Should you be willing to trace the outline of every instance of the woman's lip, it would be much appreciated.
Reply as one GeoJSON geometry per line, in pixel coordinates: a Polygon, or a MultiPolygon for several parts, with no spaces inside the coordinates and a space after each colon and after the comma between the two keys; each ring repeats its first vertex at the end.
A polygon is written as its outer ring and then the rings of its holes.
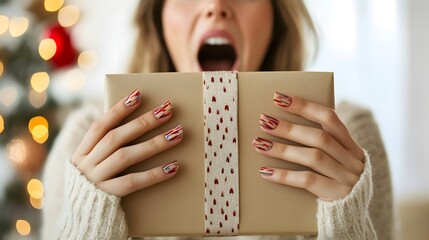
{"type": "Polygon", "coordinates": [[[233,70],[238,71],[239,69],[239,65],[240,63],[238,58],[237,56],[235,63],[233,65],[231,70],[233,70]]]}

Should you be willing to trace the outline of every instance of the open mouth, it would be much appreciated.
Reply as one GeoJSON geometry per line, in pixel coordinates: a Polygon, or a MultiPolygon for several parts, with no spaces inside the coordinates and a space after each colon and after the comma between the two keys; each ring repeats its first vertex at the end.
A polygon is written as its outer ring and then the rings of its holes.
{"type": "Polygon", "coordinates": [[[223,71],[234,70],[237,64],[237,57],[236,52],[234,47],[227,38],[219,37],[211,37],[206,39],[200,48],[198,54],[198,59],[200,67],[202,71],[223,71]]]}

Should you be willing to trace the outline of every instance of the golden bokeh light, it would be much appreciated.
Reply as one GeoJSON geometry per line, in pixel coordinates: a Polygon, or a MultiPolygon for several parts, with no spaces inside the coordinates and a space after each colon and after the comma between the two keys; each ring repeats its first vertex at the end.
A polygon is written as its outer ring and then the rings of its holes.
{"type": "Polygon", "coordinates": [[[40,125],[44,125],[44,126],[48,127],[48,122],[44,117],[40,116],[35,116],[37,117],[34,117],[30,120],[28,125],[30,133],[32,133],[32,132],[36,126],[40,125]]]}
{"type": "Polygon", "coordinates": [[[2,61],[0,61],[0,77],[1,77],[4,71],[4,66],[2,61]]]}
{"type": "Polygon", "coordinates": [[[0,115],[0,135],[4,130],[4,120],[1,114],[0,115]]]}
{"type": "Polygon", "coordinates": [[[30,196],[35,199],[41,199],[43,196],[43,185],[41,181],[37,179],[32,179],[28,182],[27,186],[27,190],[30,196]]]}
{"type": "Polygon", "coordinates": [[[66,84],[69,89],[73,91],[78,91],[82,89],[86,83],[86,77],[84,73],[80,70],[78,69],[74,69],[70,71],[69,71],[66,76],[66,84]]]}
{"type": "Polygon", "coordinates": [[[4,34],[8,29],[9,27],[9,18],[7,16],[1,15],[0,15],[0,35],[4,34]]]}
{"type": "Polygon", "coordinates": [[[31,196],[30,197],[30,204],[31,204],[33,208],[38,209],[42,209],[43,207],[43,202],[44,204],[43,197],[39,199],[36,199],[31,196]]]}
{"type": "Polygon", "coordinates": [[[34,90],[40,93],[44,91],[48,88],[50,81],[50,79],[48,73],[44,72],[36,72],[38,73],[34,73],[31,78],[31,85],[34,90]]]}
{"type": "Polygon", "coordinates": [[[79,67],[85,70],[89,70],[94,68],[96,66],[98,59],[98,57],[96,51],[92,50],[89,50],[81,52],[78,58],[78,63],[79,67]]]}
{"type": "Polygon", "coordinates": [[[37,143],[42,144],[47,140],[49,136],[49,132],[47,127],[43,125],[37,125],[33,130],[32,134],[33,138],[37,143]]]}
{"type": "Polygon", "coordinates": [[[7,107],[9,107],[14,104],[17,99],[18,95],[18,92],[16,88],[11,86],[12,87],[6,87],[2,89],[0,89],[0,103],[7,107]]]}
{"type": "Polygon", "coordinates": [[[9,30],[12,37],[18,37],[22,35],[27,31],[29,23],[29,21],[27,18],[23,17],[17,17],[11,19],[9,25],[9,30]]]}
{"type": "Polygon", "coordinates": [[[7,143],[6,147],[7,155],[12,167],[17,171],[23,179],[31,179],[40,169],[43,164],[47,154],[47,147],[44,145],[38,143],[31,137],[29,133],[24,133],[15,137],[7,143]]]}
{"type": "Polygon", "coordinates": [[[58,13],[58,21],[62,27],[70,27],[74,25],[78,22],[80,15],[80,11],[78,7],[73,5],[69,5],[60,9],[60,10],[58,13]]]}
{"type": "Polygon", "coordinates": [[[44,117],[40,116],[36,116],[29,121],[28,128],[33,138],[37,143],[42,144],[48,139],[49,135],[49,127],[48,122],[44,117]]]}
{"type": "Polygon", "coordinates": [[[9,157],[12,161],[13,162],[18,165],[24,165],[29,155],[28,149],[26,143],[24,139],[18,138],[13,138],[8,145],[8,149],[9,157]]]}
{"type": "Polygon", "coordinates": [[[42,40],[39,45],[39,53],[41,57],[45,60],[48,60],[52,58],[55,54],[57,50],[57,47],[55,41],[52,39],[48,38],[42,40]]]}
{"type": "Polygon", "coordinates": [[[47,99],[47,95],[46,91],[40,93],[32,89],[29,94],[29,101],[31,105],[35,108],[39,108],[43,106],[46,103],[47,99]]]}
{"type": "Polygon", "coordinates": [[[25,236],[29,235],[31,231],[31,227],[29,223],[25,220],[17,220],[16,225],[17,232],[21,235],[25,236]]]}
{"type": "Polygon", "coordinates": [[[45,10],[49,12],[53,12],[57,11],[63,6],[64,2],[64,0],[45,0],[44,2],[45,10]]]}

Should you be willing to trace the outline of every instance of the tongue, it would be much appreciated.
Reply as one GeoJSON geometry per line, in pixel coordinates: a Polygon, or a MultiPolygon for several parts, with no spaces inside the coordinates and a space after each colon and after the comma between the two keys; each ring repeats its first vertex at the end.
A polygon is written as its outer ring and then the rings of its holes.
{"type": "Polygon", "coordinates": [[[234,63],[230,60],[225,59],[221,59],[219,60],[203,60],[201,63],[201,67],[203,71],[220,71],[224,70],[225,71],[232,70],[233,64],[234,63]]]}

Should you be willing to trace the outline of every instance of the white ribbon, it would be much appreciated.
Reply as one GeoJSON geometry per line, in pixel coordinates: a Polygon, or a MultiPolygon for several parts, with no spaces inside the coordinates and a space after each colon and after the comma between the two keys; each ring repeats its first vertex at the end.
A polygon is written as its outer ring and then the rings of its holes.
{"type": "Polygon", "coordinates": [[[237,71],[231,72],[203,72],[204,118],[205,146],[205,225],[207,236],[214,236],[239,235],[239,185],[238,152],[238,90],[237,71]]]}

